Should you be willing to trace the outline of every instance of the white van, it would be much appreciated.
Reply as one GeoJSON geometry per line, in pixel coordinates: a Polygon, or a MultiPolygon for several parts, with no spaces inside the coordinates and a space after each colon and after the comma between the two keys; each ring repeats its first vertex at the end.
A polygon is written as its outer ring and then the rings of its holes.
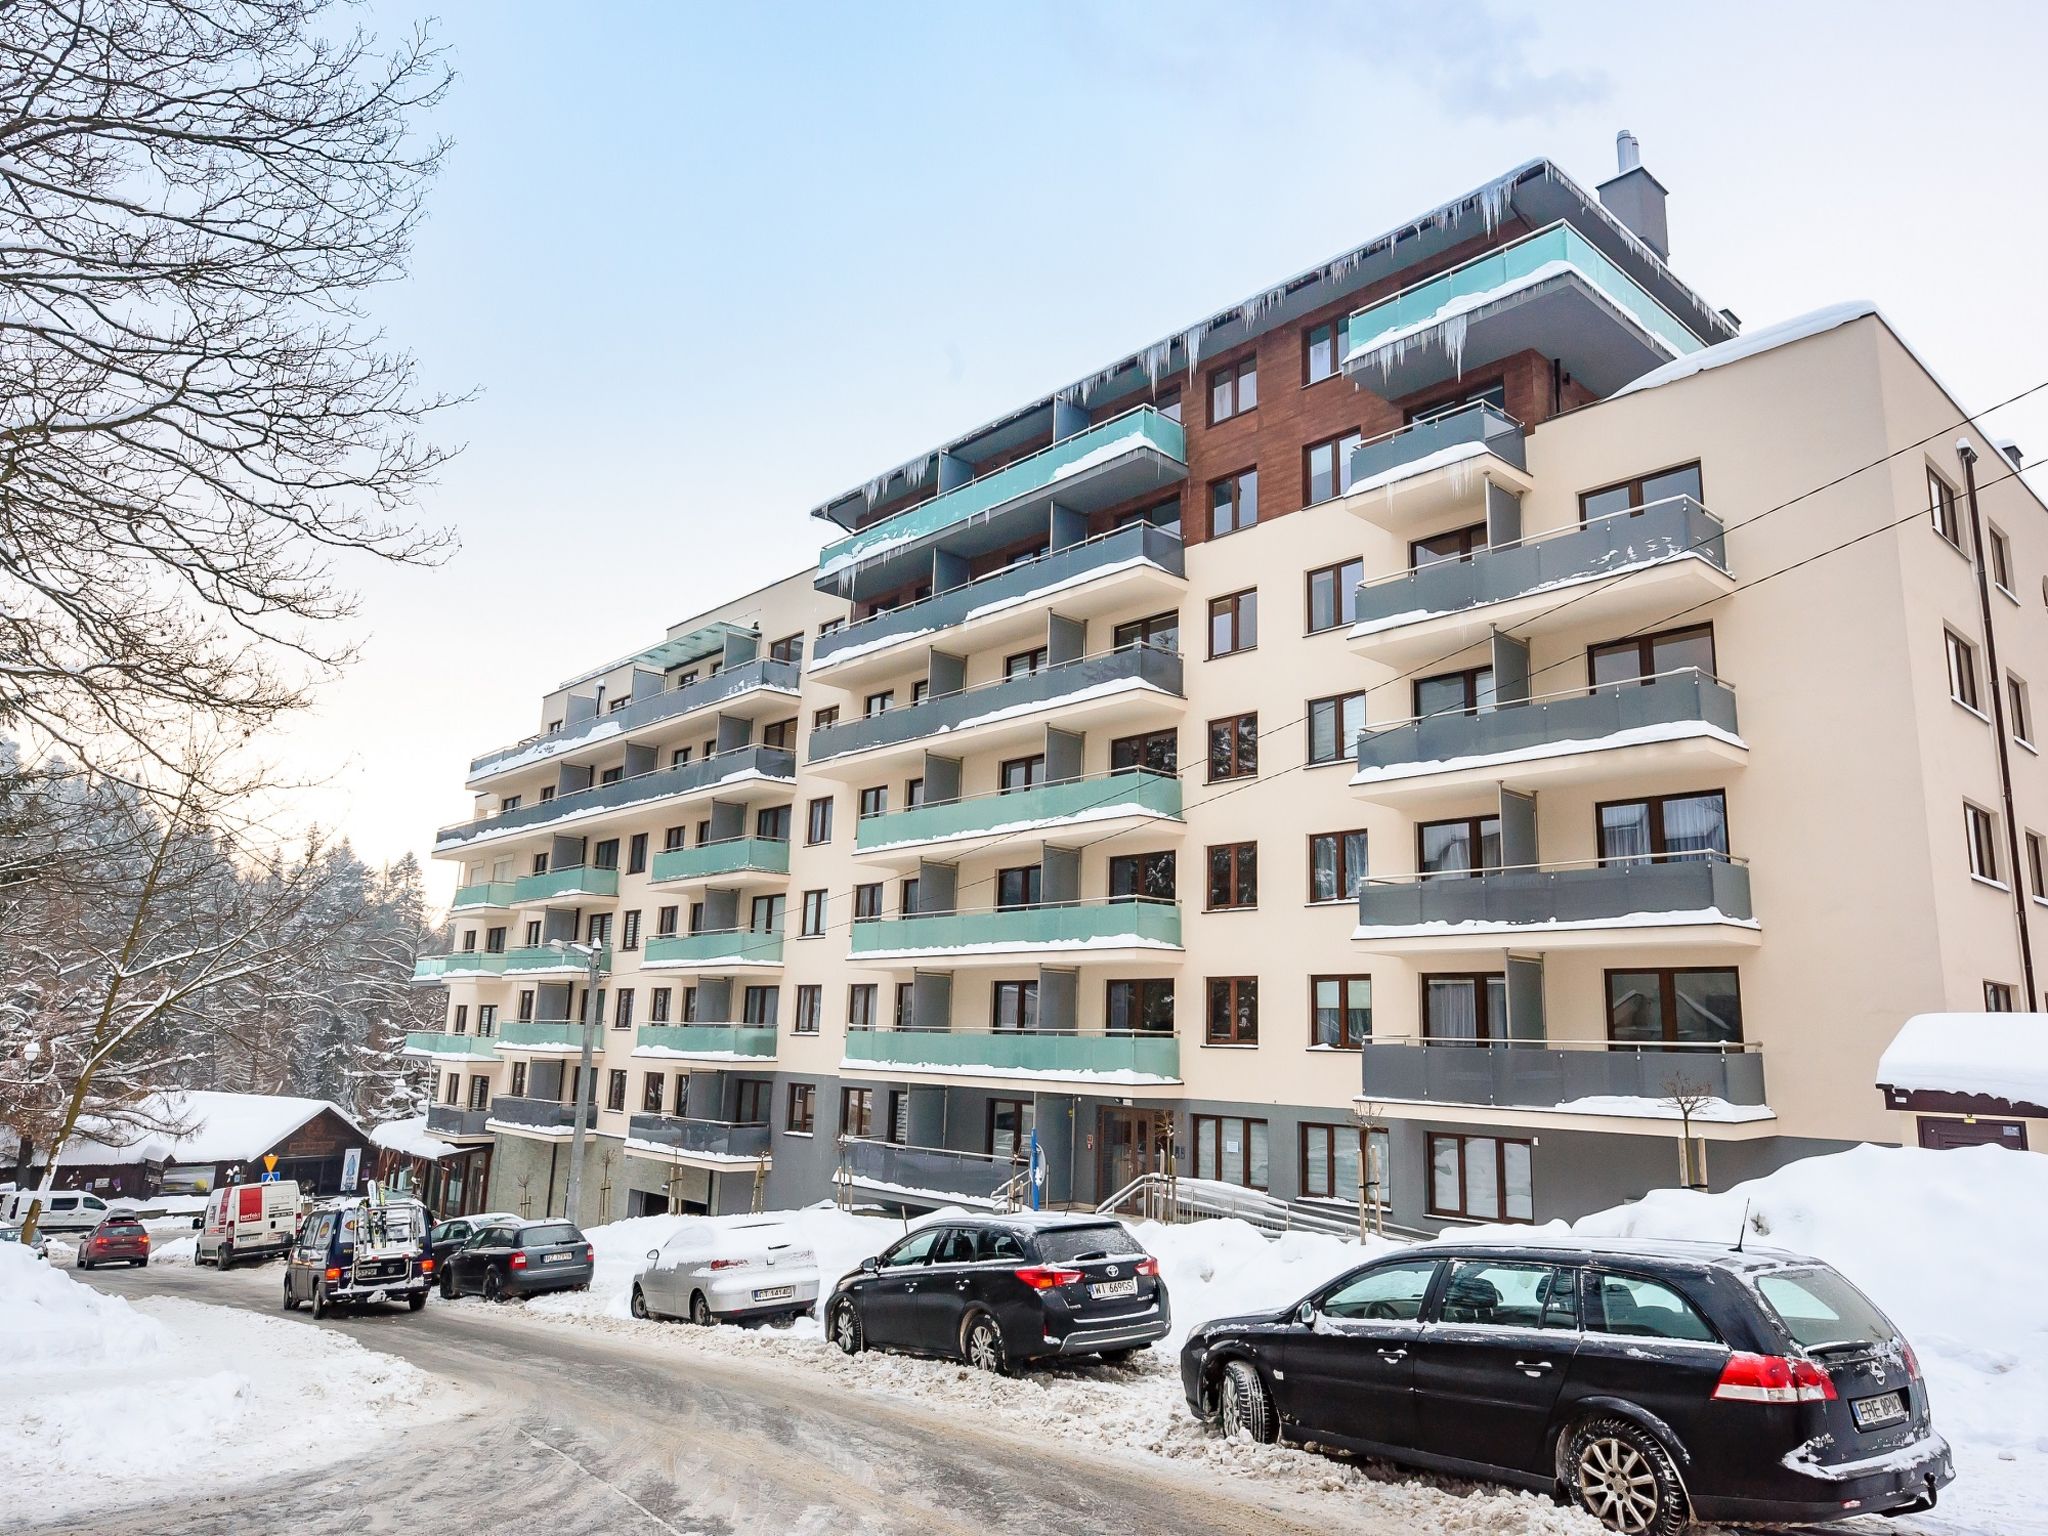
{"type": "Polygon", "coordinates": [[[194,1264],[212,1263],[224,1269],[241,1259],[287,1254],[295,1238],[300,1211],[300,1187],[292,1180],[227,1186],[210,1192],[195,1242],[194,1264]]]}
{"type": "Polygon", "coordinates": [[[109,1213],[107,1202],[95,1195],[78,1191],[51,1191],[47,1195],[32,1189],[14,1191],[4,1196],[4,1205],[0,1205],[0,1222],[17,1227],[25,1222],[31,1205],[38,1199],[43,1200],[43,1209],[37,1225],[40,1232],[90,1231],[109,1213]]]}

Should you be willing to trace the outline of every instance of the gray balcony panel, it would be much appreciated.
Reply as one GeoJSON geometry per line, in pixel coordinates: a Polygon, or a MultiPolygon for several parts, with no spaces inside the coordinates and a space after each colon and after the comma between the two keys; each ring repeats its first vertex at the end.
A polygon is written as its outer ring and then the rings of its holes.
{"type": "Polygon", "coordinates": [[[1715,908],[1726,918],[1745,922],[1752,918],[1748,866],[1716,857],[1550,869],[1512,869],[1471,876],[1366,883],[1359,896],[1361,928],[1406,928],[1429,924],[1569,925],[1646,914],[1689,913],[1715,908]]]}
{"type": "Polygon", "coordinates": [[[432,1134],[469,1137],[480,1137],[488,1134],[486,1123],[492,1116],[491,1109],[473,1110],[450,1105],[439,1104],[430,1106],[427,1115],[427,1129],[432,1134]]]}
{"type": "Polygon", "coordinates": [[[1487,451],[1519,470],[1527,471],[1523,426],[1491,405],[1477,404],[1432,420],[1417,423],[1391,434],[1360,445],[1351,456],[1351,484],[1380,478],[1441,451],[1473,443],[1483,443],[1487,451]]]}
{"type": "MultiPolygon", "coordinates": [[[[497,1121],[540,1129],[569,1129],[573,1127],[574,1103],[518,1097],[502,1096],[493,1100],[487,1117],[497,1121]]],[[[586,1130],[596,1123],[594,1105],[586,1120],[586,1130]]]]}
{"type": "Polygon", "coordinates": [[[1629,1048],[1612,1050],[1549,1047],[1534,1043],[1410,1042],[1368,1042],[1363,1049],[1362,1092],[1364,1098],[1515,1107],[1548,1108],[1585,1099],[1614,1096],[1662,1100],[1679,1085],[1735,1105],[1755,1107],[1766,1105],[1762,1053],[1742,1050],[1629,1048]]]}
{"type": "Polygon", "coordinates": [[[740,775],[792,780],[795,774],[794,754],[787,749],[749,746],[553,798],[544,802],[535,801],[498,815],[440,828],[436,836],[436,848],[457,846],[479,837],[513,830],[541,827],[574,814],[597,809],[613,809],[712,787],[740,775]]]}
{"type": "Polygon", "coordinates": [[[673,1148],[682,1153],[748,1159],[768,1156],[771,1130],[767,1124],[743,1124],[657,1114],[633,1114],[629,1120],[629,1134],[632,1138],[673,1148]]]}
{"type": "Polygon", "coordinates": [[[844,1148],[846,1171],[851,1178],[908,1190],[923,1190],[987,1201],[1024,1170],[1023,1163],[997,1160],[945,1149],[907,1146],[877,1141],[849,1141],[844,1148]]]}

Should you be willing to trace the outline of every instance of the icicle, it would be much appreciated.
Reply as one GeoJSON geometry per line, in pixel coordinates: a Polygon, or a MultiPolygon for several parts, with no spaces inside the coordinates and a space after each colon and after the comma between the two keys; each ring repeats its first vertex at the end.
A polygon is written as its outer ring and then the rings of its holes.
{"type": "Polygon", "coordinates": [[[1463,373],[1462,356],[1466,342],[1469,317],[1467,313],[1459,313],[1446,318],[1440,328],[1442,342],[1451,359],[1456,374],[1461,378],[1463,373]]]}
{"type": "Polygon", "coordinates": [[[1160,379],[1169,367],[1172,341],[1168,340],[1158,342],[1147,348],[1141,356],[1142,365],[1152,385],[1156,388],[1160,379]]]}
{"type": "Polygon", "coordinates": [[[914,489],[922,486],[928,476],[931,457],[920,457],[904,466],[904,473],[908,486],[914,489]]]}
{"type": "Polygon", "coordinates": [[[1196,370],[1202,338],[1206,328],[1206,321],[1189,328],[1182,338],[1185,353],[1187,374],[1191,380],[1196,370]]]}
{"type": "Polygon", "coordinates": [[[876,476],[865,482],[862,488],[867,505],[870,509],[881,499],[885,492],[887,484],[894,472],[890,471],[876,476]]]}

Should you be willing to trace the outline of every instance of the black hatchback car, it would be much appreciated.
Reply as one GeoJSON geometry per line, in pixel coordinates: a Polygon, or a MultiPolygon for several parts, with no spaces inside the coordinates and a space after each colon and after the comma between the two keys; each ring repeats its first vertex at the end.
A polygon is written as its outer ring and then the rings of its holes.
{"type": "Polygon", "coordinates": [[[830,1337],[847,1354],[873,1346],[957,1357],[982,1369],[1002,1374],[1024,1360],[1092,1354],[1113,1361],[1140,1351],[1170,1331],[1169,1302],[1157,1263],[1121,1223],[1095,1216],[1019,1216],[945,1217],[906,1236],[838,1282],[824,1312],[830,1337]]]}
{"type": "Polygon", "coordinates": [[[1594,1246],[1428,1244],[1387,1256],[1340,1276],[1283,1313],[1219,1319],[1194,1330],[1181,1353],[1182,1387],[1195,1414],[1261,1441],[1287,1438],[1563,1494],[1617,1531],[1668,1536],[1689,1521],[1807,1522],[1928,1508],[1954,1474],[1948,1444],[1932,1430],[1928,1394],[1911,1349],[1896,1327],[1840,1274],[1819,1261],[1775,1251],[1734,1252],[1705,1245],[1619,1242],[1594,1246]]]}
{"type": "Polygon", "coordinates": [[[560,1219],[498,1221],[483,1225],[439,1267],[440,1289],[444,1299],[475,1293],[492,1302],[561,1290],[588,1289],[594,1269],[594,1249],[576,1225],[560,1219]]]}

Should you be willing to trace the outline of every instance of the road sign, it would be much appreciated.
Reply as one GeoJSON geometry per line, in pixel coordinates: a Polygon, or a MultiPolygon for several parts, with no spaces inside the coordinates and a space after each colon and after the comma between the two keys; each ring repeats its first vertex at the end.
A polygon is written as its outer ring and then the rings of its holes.
{"type": "Polygon", "coordinates": [[[274,1172],[278,1161],[275,1153],[266,1153],[262,1159],[265,1168],[267,1172],[274,1172]]]}

